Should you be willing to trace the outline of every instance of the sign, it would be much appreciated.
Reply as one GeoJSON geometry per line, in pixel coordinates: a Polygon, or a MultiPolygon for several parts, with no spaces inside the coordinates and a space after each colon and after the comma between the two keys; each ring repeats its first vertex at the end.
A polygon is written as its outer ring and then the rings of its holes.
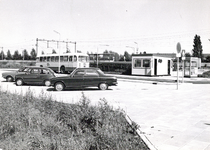
{"type": "Polygon", "coordinates": [[[177,45],[176,50],[177,48],[177,53],[180,53],[181,51],[181,45],[178,41],[177,45]]]}

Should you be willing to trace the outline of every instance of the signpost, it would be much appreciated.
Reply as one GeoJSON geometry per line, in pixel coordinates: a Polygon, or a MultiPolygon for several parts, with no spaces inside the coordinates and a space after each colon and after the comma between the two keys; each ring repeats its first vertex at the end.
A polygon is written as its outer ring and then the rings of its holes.
{"type": "Polygon", "coordinates": [[[185,50],[182,50],[182,83],[184,83],[184,68],[185,70],[184,66],[185,54],[185,50]]]}
{"type": "Polygon", "coordinates": [[[181,57],[181,52],[180,54],[181,50],[181,45],[178,41],[177,45],[176,50],[177,48],[177,55],[176,53],[177,61],[177,89],[178,91],[179,81],[179,57],[181,57]]]}

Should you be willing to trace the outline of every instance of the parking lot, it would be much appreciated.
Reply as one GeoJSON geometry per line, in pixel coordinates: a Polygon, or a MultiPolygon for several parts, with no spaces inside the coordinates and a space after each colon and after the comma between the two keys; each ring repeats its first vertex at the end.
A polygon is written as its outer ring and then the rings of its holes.
{"type": "MultiPolygon", "coordinates": [[[[0,81],[0,89],[9,91],[12,93],[25,93],[29,88],[37,97],[42,93],[51,96],[54,100],[69,103],[74,103],[79,101],[83,92],[91,101],[93,105],[98,102],[101,98],[105,98],[110,104],[117,108],[120,107],[127,113],[132,120],[139,124],[142,136],[146,136],[154,147],[154,148],[162,150],[194,150],[206,150],[210,149],[210,140],[209,142],[210,132],[210,84],[196,84],[188,83],[180,84],[178,91],[175,83],[159,82],[156,84],[151,84],[154,83],[140,80],[122,79],[118,79],[118,86],[114,86],[105,91],[98,90],[98,88],[92,88],[68,90],[56,92],[52,87],[38,86],[17,86],[12,82],[7,82],[1,76],[0,81]]],[[[0,69],[0,76],[6,70],[0,69]]]]}

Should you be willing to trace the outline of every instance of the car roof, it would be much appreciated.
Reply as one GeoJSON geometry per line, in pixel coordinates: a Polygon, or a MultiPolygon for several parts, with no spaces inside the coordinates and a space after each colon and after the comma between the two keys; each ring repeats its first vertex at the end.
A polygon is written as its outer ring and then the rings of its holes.
{"type": "Polygon", "coordinates": [[[44,69],[50,69],[46,67],[33,66],[25,66],[25,68],[31,68],[44,69]]]}
{"type": "Polygon", "coordinates": [[[99,68],[89,67],[91,68],[76,68],[76,70],[99,70],[99,68]]]}

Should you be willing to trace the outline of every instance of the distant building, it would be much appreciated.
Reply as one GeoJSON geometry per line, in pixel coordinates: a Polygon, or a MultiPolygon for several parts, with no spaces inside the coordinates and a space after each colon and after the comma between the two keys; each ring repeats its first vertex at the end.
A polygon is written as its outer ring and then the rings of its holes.
{"type": "Polygon", "coordinates": [[[158,54],[133,54],[132,57],[132,70],[131,74],[134,75],[154,76],[169,75],[171,75],[172,69],[172,59],[175,58],[176,54],[174,53],[171,54],[167,53],[162,54],[156,53],[158,54]]]}

